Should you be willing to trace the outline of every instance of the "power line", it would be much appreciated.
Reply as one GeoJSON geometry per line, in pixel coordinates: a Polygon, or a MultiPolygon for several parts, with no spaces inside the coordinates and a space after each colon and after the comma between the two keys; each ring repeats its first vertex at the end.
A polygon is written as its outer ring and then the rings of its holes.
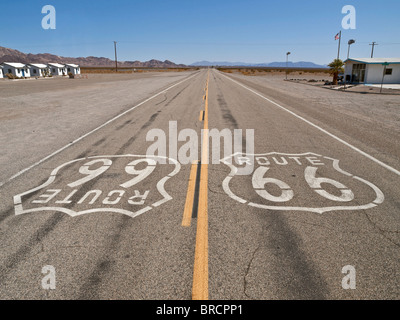
{"type": "MultiPolygon", "coordinates": [[[[154,45],[152,44],[163,45],[185,45],[189,46],[194,45],[202,46],[206,45],[215,46],[257,46],[261,47],[282,46],[294,46],[298,47],[303,46],[332,46],[332,42],[314,42],[292,43],[268,43],[258,42],[260,43],[252,42],[248,43],[244,42],[198,42],[166,41],[118,41],[118,43],[143,44],[154,45]]],[[[110,41],[101,41],[97,42],[87,42],[65,43],[48,43],[36,44],[38,43],[26,44],[21,45],[20,43],[16,44],[11,43],[6,45],[7,47],[30,48],[38,48],[49,47],[47,48],[59,47],[63,48],[80,47],[94,45],[98,46],[103,44],[106,45],[110,41]]],[[[396,45],[400,45],[400,42],[380,42],[379,45],[386,46],[396,45]]],[[[364,42],[360,41],[357,45],[373,45],[368,42],[364,42]]]]}

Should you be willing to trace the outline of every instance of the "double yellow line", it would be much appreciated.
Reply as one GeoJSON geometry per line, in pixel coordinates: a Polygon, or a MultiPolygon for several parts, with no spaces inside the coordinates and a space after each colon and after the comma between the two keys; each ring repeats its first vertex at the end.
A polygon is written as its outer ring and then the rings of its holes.
{"type": "MultiPolygon", "coordinates": [[[[209,74],[208,71],[205,92],[205,109],[199,118],[203,119],[204,123],[202,151],[200,165],[200,178],[199,195],[197,217],[196,241],[192,291],[192,300],[208,300],[208,144],[209,140],[208,133],[208,96],[209,74]]],[[[189,226],[191,217],[194,199],[194,194],[198,161],[192,163],[192,165],[190,174],[189,183],[185,206],[184,214],[182,222],[182,226],[189,226]]]]}

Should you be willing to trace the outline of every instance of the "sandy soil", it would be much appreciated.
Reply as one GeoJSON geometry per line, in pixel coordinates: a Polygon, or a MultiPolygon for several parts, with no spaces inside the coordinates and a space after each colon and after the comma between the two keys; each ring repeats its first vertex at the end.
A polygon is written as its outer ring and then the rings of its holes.
{"type": "MultiPolygon", "coordinates": [[[[165,77],[168,73],[154,72],[147,72],[143,73],[98,74],[83,74],[77,78],[71,79],[67,77],[38,78],[22,79],[12,80],[4,79],[0,79],[0,97],[4,98],[41,92],[60,90],[89,87],[97,88],[95,87],[101,83],[112,83],[118,81],[136,80],[154,78],[165,77]]],[[[184,72],[171,72],[170,75],[186,74],[184,72]]]]}

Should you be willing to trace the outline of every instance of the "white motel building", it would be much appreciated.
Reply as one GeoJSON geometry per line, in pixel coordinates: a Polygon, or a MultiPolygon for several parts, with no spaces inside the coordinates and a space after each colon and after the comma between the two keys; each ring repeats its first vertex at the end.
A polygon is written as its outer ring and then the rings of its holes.
{"type": "Polygon", "coordinates": [[[52,75],[54,76],[58,76],[67,75],[67,73],[66,68],[64,64],[52,63],[48,63],[48,68],[49,68],[52,75]]]}
{"type": "Polygon", "coordinates": [[[383,79],[383,84],[400,84],[400,58],[352,58],[345,61],[345,66],[344,79],[348,82],[352,83],[371,84],[381,84],[383,79]]]}
{"type": "Polygon", "coordinates": [[[66,63],[67,73],[71,73],[75,75],[82,73],[80,71],[80,66],[75,64],[67,64],[66,63]]]}
{"type": "Polygon", "coordinates": [[[45,64],[33,63],[27,64],[11,62],[4,62],[0,64],[0,79],[7,78],[6,74],[11,74],[19,78],[27,78],[34,77],[36,78],[43,77],[49,74],[53,76],[65,76],[69,73],[76,75],[81,74],[81,70],[79,65],[75,64],[63,64],[53,63],[45,64]]]}
{"type": "Polygon", "coordinates": [[[48,69],[47,65],[43,64],[28,64],[28,66],[30,69],[30,73],[32,77],[43,77],[48,69]]]}
{"type": "Polygon", "coordinates": [[[30,76],[30,70],[27,66],[27,65],[21,63],[5,62],[3,63],[2,64],[3,70],[3,74],[5,75],[8,73],[18,77],[29,78],[30,76]]]}

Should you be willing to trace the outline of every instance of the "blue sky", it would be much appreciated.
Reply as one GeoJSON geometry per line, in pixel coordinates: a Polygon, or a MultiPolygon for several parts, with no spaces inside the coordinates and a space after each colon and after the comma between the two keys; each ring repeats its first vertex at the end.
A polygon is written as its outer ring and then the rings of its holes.
{"type": "Polygon", "coordinates": [[[334,36],[342,29],[342,43],[341,58],[345,59],[347,55],[347,41],[354,38],[356,42],[351,48],[351,57],[370,57],[371,49],[370,42],[375,41],[379,44],[375,49],[374,57],[400,57],[400,0],[309,0],[305,1],[295,0],[276,1],[268,0],[229,1],[189,0],[116,0],[112,1],[100,0],[7,0],[2,2],[2,17],[0,21],[0,46],[12,48],[28,53],[50,53],[62,56],[79,57],[84,56],[101,56],[114,59],[114,40],[118,42],[118,59],[147,61],[151,59],[166,60],[187,64],[202,60],[215,61],[266,62],[285,61],[287,51],[291,51],[290,61],[310,61],[320,64],[326,64],[336,58],[338,41],[334,41],[334,36]],[[40,13],[45,4],[53,5],[56,10],[56,30],[45,30],[40,26],[44,14],[40,13]],[[343,5],[353,5],[356,9],[356,30],[343,30],[341,24],[343,16],[342,11],[343,5]]]}

